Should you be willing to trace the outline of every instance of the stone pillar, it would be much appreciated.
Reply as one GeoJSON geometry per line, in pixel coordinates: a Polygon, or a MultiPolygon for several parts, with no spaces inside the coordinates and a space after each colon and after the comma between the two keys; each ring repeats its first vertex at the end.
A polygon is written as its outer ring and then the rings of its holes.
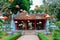
{"type": "Polygon", "coordinates": [[[44,34],[50,34],[49,29],[49,19],[47,19],[46,24],[46,33],[44,34]]]}

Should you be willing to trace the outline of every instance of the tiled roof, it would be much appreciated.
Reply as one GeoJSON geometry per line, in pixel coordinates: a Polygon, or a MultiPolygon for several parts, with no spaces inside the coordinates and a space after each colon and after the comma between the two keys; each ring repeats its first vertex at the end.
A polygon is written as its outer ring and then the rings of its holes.
{"type": "Polygon", "coordinates": [[[44,19],[44,15],[40,14],[26,14],[22,13],[17,15],[13,18],[17,20],[19,19],[20,20],[24,19],[23,20],[27,19],[26,20],[28,19],[30,20],[37,19],[44,19]]]}

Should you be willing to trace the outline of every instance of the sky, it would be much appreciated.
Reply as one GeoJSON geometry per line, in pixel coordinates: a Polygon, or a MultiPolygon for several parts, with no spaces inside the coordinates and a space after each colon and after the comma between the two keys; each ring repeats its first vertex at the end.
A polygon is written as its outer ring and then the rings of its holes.
{"type": "Polygon", "coordinates": [[[37,4],[39,6],[43,4],[43,1],[42,3],[43,0],[33,0],[33,6],[32,4],[30,10],[33,10],[37,4]]]}

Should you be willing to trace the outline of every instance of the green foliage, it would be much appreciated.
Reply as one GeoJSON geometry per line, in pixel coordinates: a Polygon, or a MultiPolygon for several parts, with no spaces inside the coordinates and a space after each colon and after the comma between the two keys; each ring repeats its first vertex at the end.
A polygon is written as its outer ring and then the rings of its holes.
{"type": "Polygon", "coordinates": [[[46,36],[41,33],[38,33],[38,35],[39,39],[44,40],[49,40],[46,36]]]}
{"type": "Polygon", "coordinates": [[[2,24],[4,23],[0,22],[0,32],[2,28],[2,24]]]}
{"type": "Polygon", "coordinates": [[[3,34],[2,30],[1,32],[0,30],[0,36],[4,35],[3,34]]]}
{"type": "Polygon", "coordinates": [[[0,31],[0,36],[2,37],[6,35],[6,32],[2,31],[0,31]]]}
{"type": "Polygon", "coordinates": [[[20,11],[20,9],[22,9],[28,11],[29,11],[30,6],[31,4],[30,5],[30,0],[14,0],[14,2],[10,5],[12,6],[10,6],[14,14],[15,13],[18,11],[20,11]],[[17,8],[14,6],[19,5],[20,7],[21,8],[17,8]]]}
{"type": "Polygon", "coordinates": [[[59,21],[55,23],[59,28],[60,30],[60,21],[59,21]]]}
{"type": "Polygon", "coordinates": [[[1,28],[3,23],[1,21],[0,24],[0,28],[1,28]]]}
{"type": "Polygon", "coordinates": [[[43,0],[44,6],[44,12],[48,13],[48,14],[57,16],[58,20],[60,20],[60,0],[46,0],[48,1],[44,0],[43,0]]]}
{"type": "Polygon", "coordinates": [[[42,12],[42,8],[40,7],[39,7],[33,11],[37,12],[35,13],[42,12]]]}
{"type": "Polygon", "coordinates": [[[57,16],[59,22],[60,20],[60,9],[57,10],[57,16]]]}
{"type": "Polygon", "coordinates": [[[38,7],[38,8],[33,10],[29,10],[29,12],[35,13],[34,12],[38,13],[39,12],[43,12],[42,7],[38,7]]]}
{"type": "Polygon", "coordinates": [[[60,32],[55,32],[53,36],[54,40],[60,40],[60,32]]]}
{"type": "Polygon", "coordinates": [[[2,23],[5,21],[1,20],[0,21],[2,23]]]}
{"type": "Polygon", "coordinates": [[[31,3],[32,5],[32,0],[15,0],[12,2],[7,1],[9,0],[0,0],[0,10],[3,11],[8,11],[6,10],[11,9],[13,13],[18,13],[16,12],[21,10],[19,9],[22,9],[28,11],[29,11],[30,7],[31,3]],[[21,8],[17,8],[14,6],[19,5],[20,7],[21,8]]]}
{"type": "Polygon", "coordinates": [[[28,11],[34,13],[34,10],[33,10],[28,11]]]}
{"type": "Polygon", "coordinates": [[[19,33],[17,33],[6,37],[1,40],[13,40],[19,37],[20,35],[21,37],[21,32],[19,33]]]}
{"type": "Polygon", "coordinates": [[[1,11],[5,11],[8,10],[9,7],[11,3],[7,0],[0,0],[0,9],[1,11]]]}

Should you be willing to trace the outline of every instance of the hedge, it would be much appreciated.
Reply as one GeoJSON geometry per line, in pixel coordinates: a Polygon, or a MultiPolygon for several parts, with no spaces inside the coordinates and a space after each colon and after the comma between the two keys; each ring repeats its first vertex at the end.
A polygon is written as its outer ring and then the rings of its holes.
{"type": "Polygon", "coordinates": [[[39,39],[44,40],[49,40],[46,36],[41,33],[38,33],[38,35],[39,39]]]}
{"type": "Polygon", "coordinates": [[[53,36],[54,40],[60,40],[60,32],[55,32],[53,36]]]}
{"type": "Polygon", "coordinates": [[[21,32],[19,33],[17,33],[6,37],[1,40],[13,40],[19,37],[20,35],[21,37],[21,32]]]}
{"type": "Polygon", "coordinates": [[[0,36],[4,35],[3,34],[2,30],[1,32],[0,30],[0,36]]]}

